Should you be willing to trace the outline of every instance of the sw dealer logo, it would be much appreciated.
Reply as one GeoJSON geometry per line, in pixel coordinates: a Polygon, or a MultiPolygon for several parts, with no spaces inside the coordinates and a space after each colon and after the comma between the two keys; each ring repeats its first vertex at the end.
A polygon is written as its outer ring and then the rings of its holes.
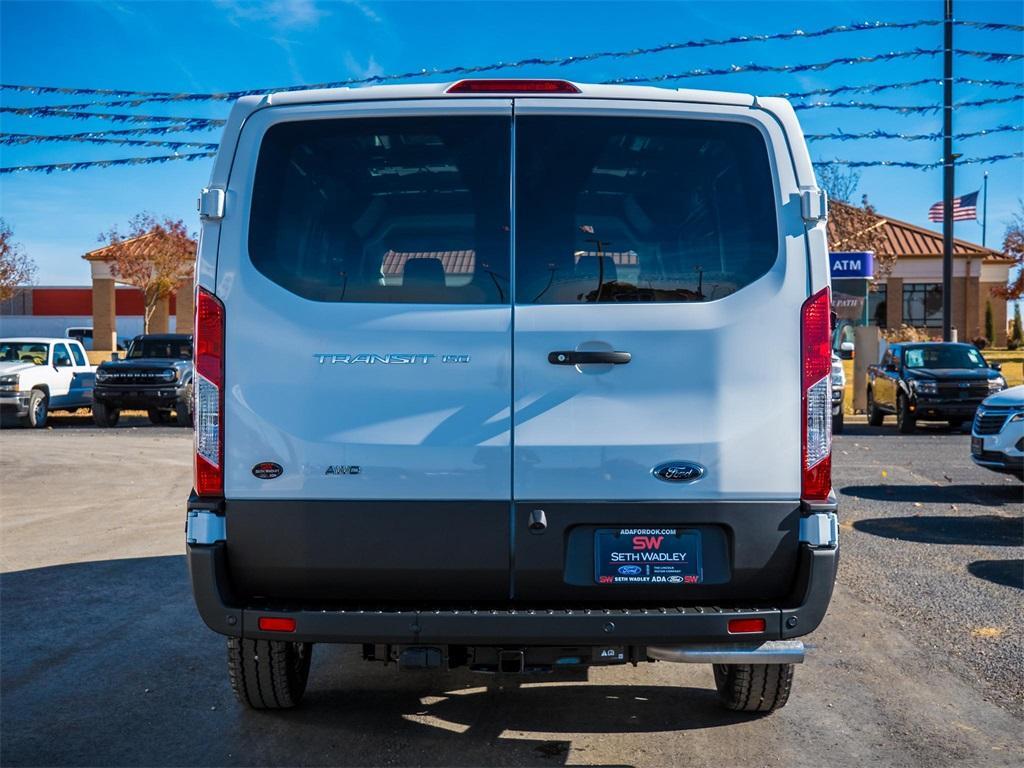
{"type": "Polygon", "coordinates": [[[634,551],[651,550],[660,550],[664,536],[634,536],[632,540],[634,551]]]}

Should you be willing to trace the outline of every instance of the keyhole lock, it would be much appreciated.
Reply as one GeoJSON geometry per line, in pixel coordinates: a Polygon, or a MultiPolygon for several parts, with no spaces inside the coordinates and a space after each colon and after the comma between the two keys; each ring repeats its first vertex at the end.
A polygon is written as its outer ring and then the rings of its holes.
{"type": "Polygon", "coordinates": [[[536,509],[531,512],[528,528],[532,534],[539,534],[544,532],[547,526],[546,516],[544,510],[536,509]]]}

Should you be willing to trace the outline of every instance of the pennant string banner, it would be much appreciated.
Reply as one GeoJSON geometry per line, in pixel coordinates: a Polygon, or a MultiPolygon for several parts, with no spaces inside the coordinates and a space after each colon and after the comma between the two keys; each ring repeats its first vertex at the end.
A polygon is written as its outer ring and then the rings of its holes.
{"type": "Polygon", "coordinates": [[[222,119],[170,116],[137,115],[120,113],[98,113],[67,110],[56,108],[7,107],[0,107],[0,113],[7,113],[25,116],[66,118],[75,120],[94,119],[110,120],[116,122],[170,122],[179,123],[191,126],[212,127],[218,127],[226,124],[226,120],[222,119]]]}
{"type": "MultiPolygon", "coordinates": [[[[920,134],[910,134],[890,132],[881,130],[875,130],[870,132],[858,133],[850,133],[839,131],[823,134],[805,134],[805,139],[809,141],[836,140],[843,141],[873,139],[895,139],[907,141],[937,141],[943,138],[942,132],[937,131],[932,133],[920,134]]],[[[998,133],[1011,132],[1024,132],[1024,125],[1003,125],[992,128],[954,134],[953,139],[961,140],[998,133]]]]}
{"type": "MultiPolygon", "coordinates": [[[[225,125],[227,120],[208,118],[169,116],[136,115],[121,113],[97,113],[63,109],[58,107],[0,107],[0,112],[32,117],[50,117],[80,120],[93,119],[110,120],[116,122],[169,122],[179,124],[173,130],[190,131],[211,129],[225,125]]],[[[816,102],[793,104],[794,110],[832,108],[895,112],[901,114],[925,114],[940,111],[942,105],[895,105],[853,101],[843,102],[816,102]]],[[[958,102],[953,107],[966,108],[1023,101],[1024,93],[1011,96],[958,102]]],[[[805,97],[813,94],[830,92],[823,90],[801,93],[781,94],[789,98],[805,97]]],[[[832,92],[848,91],[856,87],[845,86],[832,92]]],[[[148,133],[154,131],[139,129],[137,133],[148,133]]],[[[877,89],[882,86],[863,86],[877,89]]],[[[1024,84],[1008,83],[1019,87],[1024,84]]]]}
{"type": "Polygon", "coordinates": [[[196,148],[208,150],[217,150],[218,143],[145,139],[134,139],[126,137],[111,137],[72,135],[42,135],[11,133],[0,133],[0,145],[18,145],[39,143],[70,142],[105,144],[110,143],[127,146],[140,146],[176,149],[189,148],[196,148]]]}
{"type": "Polygon", "coordinates": [[[0,174],[8,174],[20,172],[42,172],[47,174],[57,171],[74,171],[98,167],[128,166],[164,163],[177,160],[191,161],[216,156],[216,151],[179,154],[164,156],[138,157],[107,160],[29,165],[0,167],[0,174]]]}
{"type": "MultiPolygon", "coordinates": [[[[866,93],[873,94],[890,90],[907,89],[923,85],[941,85],[943,81],[939,78],[928,78],[919,80],[884,84],[846,85],[831,88],[822,88],[801,92],[787,92],[776,95],[790,99],[807,98],[815,96],[834,96],[846,93],[866,93]]],[[[964,85],[995,87],[1024,88],[1024,81],[1012,81],[956,77],[954,83],[964,85]]]]}
{"type": "MultiPolygon", "coordinates": [[[[716,76],[743,73],[790,73],[810,71],[823,71],[834,66],[864,64],[926,56],[934,57],[943,53],[942,49],[919,49],[891,52],[866,56],[836,58],[828,61],[808,64],[782,65],[768,65],[753,63],[745,65],[733,65],[727,68],[713,69],[695,69],[681,72],[656,75],[623,77],[602,81],[607,84],[622,84],[652,82],[661,82],[708,76],[716,76]]],[[[1024,54],[960,50],[954,50],[956,55],[983,59],[991,63],[1009,63],[1024,60],[1024,54]]]]}
{"type": "MultiPolygon", "coordinates": [[[[853,168],[870,167],[891,167],[908,168],[925,170],[939,168],[944,164],[942,160],[938,160],[928,163],[905,161],[878,160],[860,161],[837,159],[813,161],[815,165],[840,165],[853,168]]],[[[955,165],[989,164],[1007,160],[1024,158],[1024,152],[1017,152],[1009,154],[992,155],[985,157],[963,158],[957,160],[955,165]]]]}
{"type": "MultiPolygon", "coordinates": [[[[888,111],[906,115],[938,112],[943,109],[942,105],[891,105],[849,101],[851,102],[815,102],[793,105],[794,110],[818,109],[823,108],[858,109],[874,111],[888,111]]],[[[954,103],[954,108],[968,108],[995,104],[1016,102],[1024,100],[1024,94],[1018,94],[1013,96],[960,102],[954,103]]]]}
{"type": "MultiPolygon", "coordinates": [[[[497,70],[537,66],[559,67],[609,58],[621,59],[672,51],[759,42],[799,39],[809,39],[844,33],[878,30],[908,30],[923,27],[933,27],[944,23],[936,18],[909,22],[895,22],[873,21],[834,26],[812,31],[795,30],[787,33],[736,36],[722,39],[707,39],[668,43],[653,47],[614,51],[604,51],[557,58],[529,58],[507,62],[500,61],[482,65],[421,69],[402,73],[378,75],[313,84],[209,93],[177,93],[165,91],[149,91],[14,84],[0,84],[0,88],[34,94],[96,95],[111,97],[123,97],[131,99],[121,106],[136,106],[147,101],[218,101],[233,100],[241,96],[309,89],[365,85],[441,75],[467,75],[497,70]]],[[[989,31],[1024,32],[1022,25],[989,22],[955,21],[955,25],[989,31]]],[[[957,51],[958,55],[987,56],[984,52],[957,51]]],[[[1001,61],[1006,54],[992,54],[996,60],[1001,61]]]]}
{"type": "Polygon", "coordinates": [[[74,141],[80,138],[124,136],[164,135],[182,132],[200,132],[213,130],[221,126],[213,125],[195,125],[187,123],[178,124],[143,126],[128,128],[81,132],[69,134],[62,134],[59,138],[63,140],[74,141]]]}
{"type": "MultiPolygon", "coordinates": [[[[215,156],[218,144],[210,142],[152,138],[180,132],[211,131],[226,124],[226,120],[214,118],[132,114],[124,112],[86,111],[96,108],[133,108],[149,103],[229,101],[247,95],[383,83],[441,75],[463,76],[496,70],[538,66],[560,67],[602,59],[622,59],[679,50],[748,43],[823,37],[836,34],[876,30],[905,30],[942,25],[941,19],[906,22],[864,22],[815,30],[674,42],[647,48],[595,52],[559,58],[531,58],[473,66],[426,69],[314,84],[213,93],[200,93],[0,84],[0,89],[35,95],[48,94],[98,96],[105,100],[30,107],[0,107],[0,113],[37,118],[93,119],[141,125],[118,129],[47,135],[35,133],[0,133],[0,145],[14,146],[66,142],[174,149],[174,154],[89,161],[8,166],[0,168],[0,173],[73,171],[96,168],[158,164],[179,160],[192,161],[215,156]],[[184,149],[204,150],[195,152],[178,152],[184,149]]],[[[819,72],[833,67],[938,56],[943,49],[918,48],[852,57],[841,57],[814,63],[771,65],[754,62],[715,69],[693,69],[679,72],[617,78],[603,81],[608,84],[671,82],[691,78],[746,73],[782,73],[819,72]]],[[[841,86],[780,94],[791,99],[831,98],[845,94],[870,94],[942,83],[937,77],[903,82],[841,86]]],[[[938,104],[896,105],[857,101],[810,101],[794,104],[794,109],[855,109],[892,112],[904,115],[933,113],[941,110],[938,104]]],[[[843,130],[807,135],[808,141],[890,139],[913,141],[938,141],[940,132],[912,134],[878,130],[852,134],[843,130]]],[[[942,166],[942,162],[830,159],[817,164],[853,167],[893,167],[925,170],[942,166]]],[[[1024,60],[1024,54],[963,49],[956,49],[954,55],[995,63],[1015,63],[1024,60]]],[[[1024,82],[1004,80],[960,77],[954,80],[961,85],[1022,89],[1024,82]]],[[[987,31],[1024,32],[1023,25],[960,21],[956,25],[987,31]]],[[[956,134],[958,140],[1024,130],[1022,125],[1001,125],[991,128],[956,134]]],[[[964,108],[1020,102],[1024,93],[1005,97],[962,101],[953,106],[964,108]]],[[[1024,157],[1024,152],[959,159],[957,165],[986,164],[1024,157]]]]}
{"type": "MultiPolygon", "coordinates": [[[[938,78],[926,78],[913,81],[886,84],[846,85],[830,88],[821,88],[803,92],[777,94],[786,98],[806,98],[814,96],[834,96],[846,93],[877,93],[897,89],[907,89],[923,85],[941,85],[942,80],[938,78]]],[[[83,102],[55,105],[37,106],[33,108],[42,111],[81,110],[93,108],[107,108],[134,107],[160,99],[134,99],[128,100],[83,102]]],[[[978,86],[1024,88],[1024,82],[958,77],[953,79],[957,84],[978,86]]],[[[165,101],[174,101],[169,98],[165,101]]]]}

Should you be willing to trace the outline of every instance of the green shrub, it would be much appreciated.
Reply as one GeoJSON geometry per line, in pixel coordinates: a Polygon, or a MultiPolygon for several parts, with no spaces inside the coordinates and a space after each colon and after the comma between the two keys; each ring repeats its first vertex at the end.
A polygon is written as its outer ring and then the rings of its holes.
{"type": "Polygon", "coordinates": [[[1014,302],[1014,312],[1012,322],[1012,328],[1008,344],[1008,348],[1012,349],[1016,349],[1024,345],[1024,329],[1022,329],[1022,323],[1020,307],[1020,301],[1014,302]]]}

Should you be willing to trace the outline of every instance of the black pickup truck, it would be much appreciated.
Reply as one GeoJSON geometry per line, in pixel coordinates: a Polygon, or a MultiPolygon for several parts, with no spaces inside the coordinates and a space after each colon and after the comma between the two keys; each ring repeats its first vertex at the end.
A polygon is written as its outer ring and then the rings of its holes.
{"type": "Polygon", "coordinates": [[[1005,388],[1006,384],[998,364],[988,364],[975,345],[949,342],[908,342],[889,345],[879,364],[869,366],[867,398],[869,425],[881,426],[886,415],[895,415],[900,433],[913,433],[918,420],[947,421],[954,430],[973,417],[977,408],[986,397],[1005,388]]]}
{"type": "Polygon", "coordinates": [[[93,418],[97,425],[107,427],[115,426],[123,409],[146,410],[152,424],[165,424],[174,421],[182,426],[193,426],[192,396],[193,365],[192,360],[192,336],[187,334],[148,334],[136,336],[131,342],[125,358],[102,363],[97,369],[93,400],[93,418]]]}

